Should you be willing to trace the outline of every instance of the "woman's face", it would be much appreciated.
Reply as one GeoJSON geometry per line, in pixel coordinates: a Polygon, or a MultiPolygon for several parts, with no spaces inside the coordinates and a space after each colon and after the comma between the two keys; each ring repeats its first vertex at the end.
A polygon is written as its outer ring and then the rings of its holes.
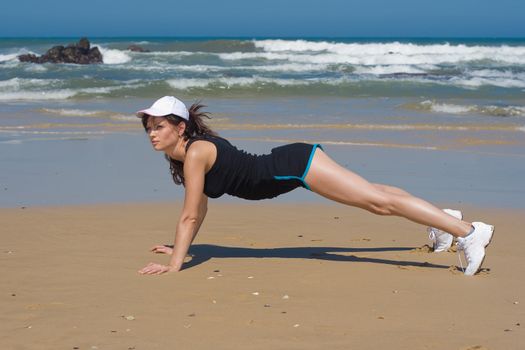
{"type": "Polygon", "coordinates": [[[148,118],[146,126],[146,131],[155,150],[168,152],[174,149],[175,146],[181,137],[179,135],[180,128],[168,122],[166,118],[160,117],[156,117],[152,116],[148,118]]]}

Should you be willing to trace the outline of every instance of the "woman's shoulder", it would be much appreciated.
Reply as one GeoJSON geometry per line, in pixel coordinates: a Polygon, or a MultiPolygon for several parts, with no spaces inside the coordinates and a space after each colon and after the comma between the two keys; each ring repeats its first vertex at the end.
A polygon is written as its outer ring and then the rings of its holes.
{"type": "Polygon", "coordinates": [[[187,147],[186,151],[185,164],[192,163],[205,163],[208,170],[214,164],[217,154],[217,148],[214,143],[207,139],[197,139],[192,141],[192,143],[187,147]]]}
{"type": "Polygon", "coordinates": [[[188,142],[188,144],[186,147],[186,156],[194,156],[203,153],[207,153],[209,150],[216,149],[215,143],[212,141],[208,139],[196,139],[188,142]]]}
{"type": "Polygon", "coordinates": [[[233,147],[231,143],[227,140],[221,137],[213,135],[206,135],[204,136],[200,136],[192,139],[188,141],[188,143],[186,146],[186,152],[193,144],[197,143],[206,144],[204,143],[210,144],[214,144],[215,148],[219,148],[223,149],[225,147],[233,147]]]}
{"type": "Polygon", "coordinates": [[[189,140],[185,148],[189,148],[193,143],[200,141],[206,141],[211,143],[224,142],[222,141],[228,142],[227,140],[215,135],[202,135],[198,136],[195,136],[190,139],[189,140]]]}

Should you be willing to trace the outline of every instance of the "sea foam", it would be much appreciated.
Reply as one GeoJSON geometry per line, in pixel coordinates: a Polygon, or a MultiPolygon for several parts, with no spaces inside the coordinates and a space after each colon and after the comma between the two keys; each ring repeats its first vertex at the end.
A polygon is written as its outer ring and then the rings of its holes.
{"type": "Polygon", "coordinates": [[[265,52],[294,53],[307,55],[316,54],[334,54],[345,57],[350,61],[358,60],[362,62],[369,62],[373,64],[396,64],[400,63],[411,64],[423,64],[456,63],[462,61],[486,60],[497,61],[513,64],[525,64],[525,47],[502,45],[488,46],[476,45],[468,46],[463,44],[453,45],[448,43],[442,44],[431,44],[421,45],[410,43],[393,42],[389,43],[341,43],[319,42],[300,40],[293,41],[281,40],[255,40],[254,45],[265,52]]]}
{"type": "Polygon", "coordinates": [[[83,117],[96,116],[105,115],[108,113],[104,111],[94,111],[75,109],[59,109],[47,108],[43,108],[39,110],[45,113],[62,116],[66,116],[83,117]]]}
{"type": "Polygon", "coordinates": [[[35,87],[40,87],[47,86],[58,83],[61,80],[55,79],[32,79],[20,78],[16,78],[8,79],[9,80],[0,81],[0,89],[15,89],[35,87]]]}
{"type": "Polygon", "coordinates": [[[505,88],[525,88],[525,82],[517,79],[495,78],[485,78],[479,77],[461,78],[455,77],[450,79],[450,83],[457,86],[464,87],[468,87],[475,88],[483,86],[493,86],[505,88]]]}
{"type": "MultiPolygon", "coordinates": [[[[521,117],[525,116],[525,106],[520,106],[510,105],[506,106],[488,105],[463,105],[426,100],[418,104],[415,109],[431,110],[432,112],[448,114],[478,114],[499,117],[521,117]]],[[[414,105],[407,105],[409,108],[414,105]]]]}
{"type": "Polygon", "coordinates": [[[359,66],[355,68],[354,73],[359,74],[385,75],[398,74],[403,74],[401,73],[410,74],[426,74],[425,70],[416,68],[416,67],[408,65],[393,65],[385,66],[381,65],[379,66],[359,66]]]}
{"type": "Polygon", "coordinates": [[[8,61],[15,60],[19,54],[0,54],[0,62],[4,62],[8,61]]]}
{"type": "Polygon", "coordinates": [[[305,83],[299,80],[285,79],[276,79],[260,77],[254,76],[256,77],[244,78],[232,78],[226,77],[207,79],[171,79],[166,82],[172,87],[176,89],[200,88],[216,86],[222,89],[226,89],[234,87],[243,87],[260,84],[259,85],[275,84],[280,86],[301,85],[305,83]]]}
{"type": "Polygon", "coordinates": [[[129,54],[123,51],[114,49],[109,49],[98,46],[99,49],[103,57],[103,60],[104,64],[123,64],[131,61],[132,59],[129,54]]]}
{"type": "Polygon", "coordinates": [[[37,92],[26,91],[14,92],[0,92],[0,100],[5,101],[28,100],[63,100],[75,96],[76,92],[70,90],[64,89],[66,90],[45,91],[37,92]]]}
{"type": "Polygon", "coordinates": [[[421,105],[426,108],[430,109],[432,111],[440,113],[455,114],[460,114],[467,113],[476,109],[476,106],[466,106],[458,105],[443,103],[438,103],[431,101],[422,101],[421,105]]]}

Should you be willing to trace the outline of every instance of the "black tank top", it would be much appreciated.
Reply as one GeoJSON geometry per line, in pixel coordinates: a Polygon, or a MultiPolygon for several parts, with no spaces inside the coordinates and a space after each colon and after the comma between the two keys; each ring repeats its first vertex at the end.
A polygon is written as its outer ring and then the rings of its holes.
{"type": "MultiPolygon", "coordinates": [[[[295,175],[286,170],[280,170],[279,164],[285,164],[287,168],[295,164],[297,170],[291,171],[300,177],[305,167],[302,161],[293,162],[290,158],[296,158],[292,153],[288,156],[283,152],[275,152],[275,150],[284,150],[283,147],[274,148],[271,154],[261,155],[254,155],[238,149],[223,138],[208,135],[189,140],[186,146],[186,151],[194,141],[203,140],[213,143],[218,151],[215,162],[205,176],[204,192],[208,197],[217,198],[225,193],[242,198],[255,200],[260,199],[272,198],[304,185],[298,177],[284,180],[277,180],[274,176],[283,175],[295,175]]],[[[312,146],[308,145],[310,150],[312,146]]]]}

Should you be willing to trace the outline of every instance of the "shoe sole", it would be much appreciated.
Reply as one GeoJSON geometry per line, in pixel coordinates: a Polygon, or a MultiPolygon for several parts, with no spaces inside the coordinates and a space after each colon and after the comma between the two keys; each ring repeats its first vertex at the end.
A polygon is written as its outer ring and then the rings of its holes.
{"type": "MultiPolygon", "coordinates": [[[[494,236],[495,231],[495,227],[493,225],[492,227],[491,236],[488,243],[484,246],[484,249],[488,249],[487,248],[491,243],[494,236]]],[[[479,267],[475,273],[472,275],[474,275],[478,274],[482,267],[486,256],[486,254],[484,254],[484,256],[481,262],[479,267]]]]}

